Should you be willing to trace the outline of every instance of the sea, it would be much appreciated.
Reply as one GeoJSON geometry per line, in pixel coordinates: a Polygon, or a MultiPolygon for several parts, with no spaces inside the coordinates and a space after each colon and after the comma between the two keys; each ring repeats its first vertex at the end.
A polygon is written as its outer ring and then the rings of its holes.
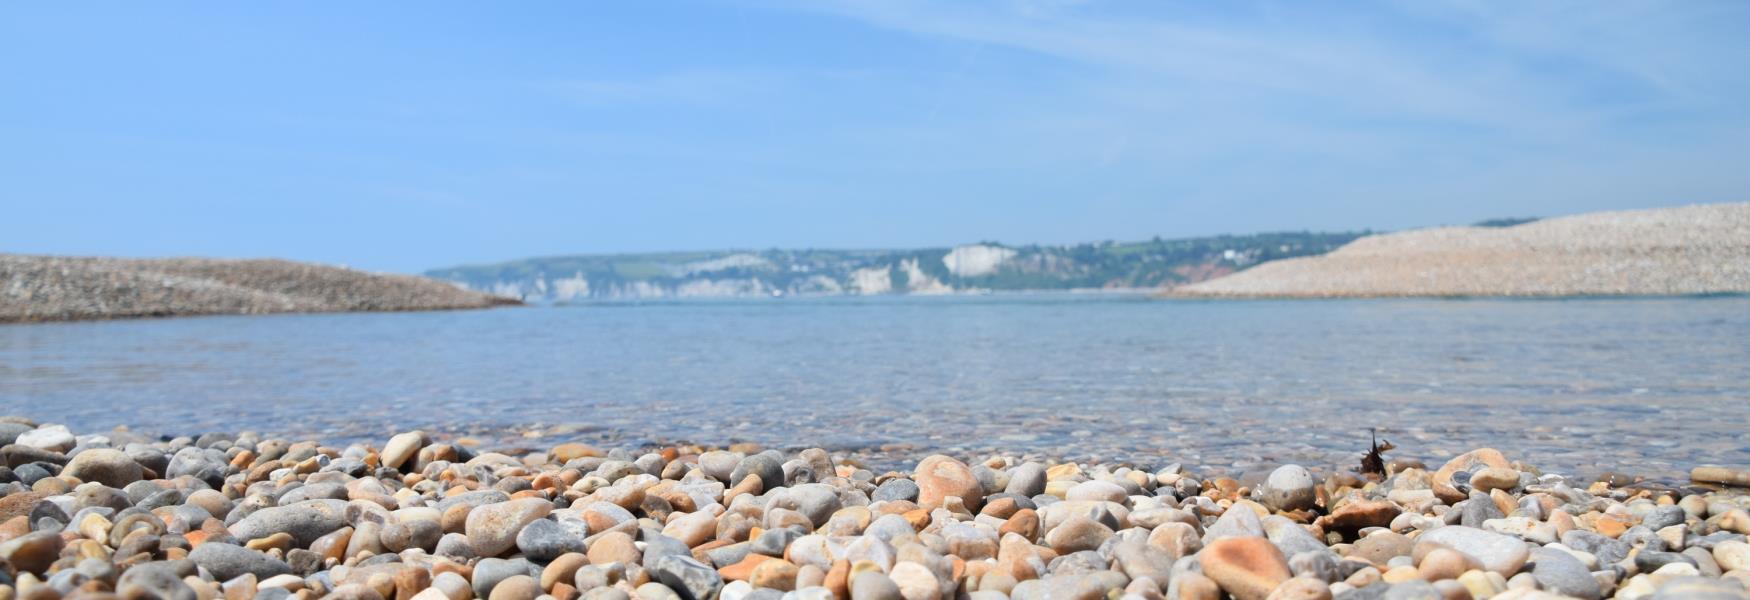
{"type": "Polygon", "coordinates": [[[930,452],[975,459],[998,452],[1060,460],[1113,461],[1155,468],[1173,464],[1220,473],[1246,473],[1293,461],[1319,470],[1350,469],[1376,437],[1395,446],[1387,457],[1437,465],[1454,454],[1486,445],[1546,471],[1591,475],[1613,473],[1677,479],[1699,464],[1750,465],[1750,297],[1566,299],[1186,300],[1108,293],[1031,293],[986,295],[849,297],[599,303],[447,312],[223,316],[0,326],[0,412],[99,434],[118,427],[161,437],[247,431],[379,444],[394,432],[417,429],[489,448],[540,449],[566,440],[636,450],[671,444],[819,447],[873,466],[903,466],[930,452]]]}

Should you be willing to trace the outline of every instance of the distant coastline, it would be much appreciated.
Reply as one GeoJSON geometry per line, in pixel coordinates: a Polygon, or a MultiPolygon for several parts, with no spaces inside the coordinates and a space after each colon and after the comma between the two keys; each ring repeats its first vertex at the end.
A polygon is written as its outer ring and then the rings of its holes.
{"type": "Polygon", "coordinates": [[[705,298],[979,294],[984,292],[1116,289],[1153,289],[1208,280],[1267,261],[1326,253],[1367,233],[1278,232],[1125,242],[1108,241],[1058,246],[1026,245],[1011,246],[987,241],[948,247],[878,250],[788,249],[695,251],[536,257],[493,264],[456,266],[427,271],[423,274],[473,289],[539,303],[705,298]]]}
{"type": "Polygon", "coordinates": [[[234,260],[188,258],[131,259],[0,254],[0,323],[113,319],[202,315],[471,309],[521,303],[516,300],[463,289],[446,283],[415,276],[369,273],[345,268],[272,259],[234,260]]]}
{"type": "Polygon", "coordinates": [[[1690,296],[1750,293],[1750,202],[1646,210],[1588,213],[1497,228],[1461,227],[1432,228],[1363,237],[1328,254],[1272,261],[1231,275],[1168,290],[1163,296],[1186,298],[1581,297],[1654,296],[1690,296]]]}

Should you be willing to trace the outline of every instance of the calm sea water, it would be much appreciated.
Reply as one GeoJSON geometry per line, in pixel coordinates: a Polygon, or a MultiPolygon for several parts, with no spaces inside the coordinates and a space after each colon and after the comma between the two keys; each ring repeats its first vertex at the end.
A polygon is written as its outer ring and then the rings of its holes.
{"type": "Polygon", "coordinates": [[[1750,465],[1750,298],[1514,300],[1166,301],[1129,296],[1064,294],[969,297],[905,297],[616,304],[438,313],[286,315],[0,326],[0,410],[97,432],[119,425],[164,434],[251,430],[379,441],[390,432],[416,427],[481,438],[489,444],[540,447],[570,438],[608,445],[750,441],[777,447],[825,446],[879,463],[935,449],[968,456],[995,450],[1241,471],[1283,461],[1347,468],[1376,427],[1399,447],[1394,456],[1437,460],[1485,444],[1547,469],[1675,474],[1701,462],[1750,465]]]}

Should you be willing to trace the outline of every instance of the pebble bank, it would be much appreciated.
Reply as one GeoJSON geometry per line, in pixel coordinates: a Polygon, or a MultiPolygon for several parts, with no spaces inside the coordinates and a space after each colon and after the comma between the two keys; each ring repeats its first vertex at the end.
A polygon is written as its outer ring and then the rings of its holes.
{"type": "Polygon", "coordinates": [[[463,289],[450,284],[414,276],[370,273],[344,268],[280,260],[154,259],[35,256],[0,254],[0,322],[100,319],[226,314],[251,314],[311,312],[396,311],[481,308],[519,302],[463,289]]]}
{"type": "Polygon", "coordinates": [[[1750,470],[1698,466],[1683,485],[1570,480],[1481,447],[1431,468],[1411,459],[1391,462],[1385,476],[1341,472],[1321,477],[1298,465],[1283,465],[1250,484],[1169,465],[1053,463],[1018,455],[920,457],[910,470],[876,472],[816,448],[787,454],[755,447],[666,447],[636,452],[570,443],[512,454],[476,450],[470,441],[407,431],[376,443],[335,446],[242,433],[163,439],[118,431],[80,436],[62,426],[7,417],[0,429],[0,599],[62,598],[484,600],[1000,600],[1319,599],[1750,598],[1750,494],[1750,470]]]}
{"type": "Polygon", "coordinates": [[[1750,202],[1661,209],[1594,213],[1548,219],[1505,228],[1451,227],[1416,230],[1363,237],[1328,254],[1268,262],[1228,276],[1172,290],[1168,295],[1195,297],[1380,297],[1688,295],[1750,292],[1750,202]]]}

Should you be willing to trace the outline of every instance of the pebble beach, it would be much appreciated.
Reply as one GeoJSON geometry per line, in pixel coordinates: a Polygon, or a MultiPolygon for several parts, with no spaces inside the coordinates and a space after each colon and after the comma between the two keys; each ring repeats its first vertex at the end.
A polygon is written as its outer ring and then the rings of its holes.
{"type": "Polygon", "coordinates": [[[1697,295],[1750,293],[1750,203],[1722,203],[1658,209],[1590,213],[1552,218],[1504,228],[1440,227],[1366,236],[1328,254],[1274,261],[1225,277],[1170,290],[1171,296],[1247,298],[1462,297],[1512,296],[1525,297],[1697,295]]]}
{"type": "Polygon", "coordinates": [[[1197,465],[1067,462],[1014,453],[915,456],[902,468],[875,468],[819,448],[783,452],[751,445],[608,448],[573,442],[503,452],[482,448],[473,440],[411,430],[369,442],[340,443],[221,433],[171,438],[127,431],[75,432],[62,426],[9,417],[0,421],[0,600],[87,597],[203,599],[291,598],[559,600],[986,600],[1428,598],[1750,598],[1750,470],[1698,464],[1679,479],[1581,478],[1545,471],[1486,447],[1426,465],[1414,455],[1386,452],[1383,474],[1357,473],[1354,465],[1279,465],[1262,477],[1237,479],[1205,473],[1197,465]]]}

